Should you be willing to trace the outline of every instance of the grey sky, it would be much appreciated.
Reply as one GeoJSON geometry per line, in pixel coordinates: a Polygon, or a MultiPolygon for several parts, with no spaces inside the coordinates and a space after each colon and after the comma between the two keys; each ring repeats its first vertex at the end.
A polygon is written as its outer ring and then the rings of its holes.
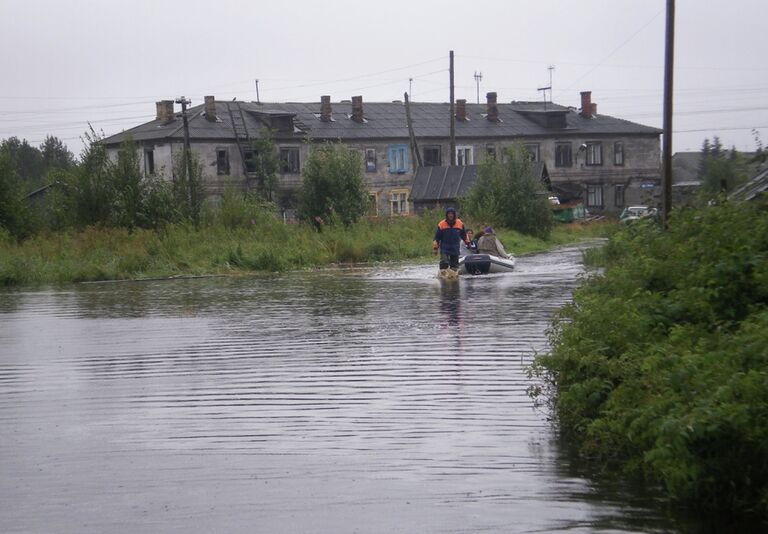
{"type": "MultiPolygon", "coordinates": [[[[448,50],[455,49],[457,98],[475,99],[474,71],[482,71],[481,101],[487,91],[498,91],[500,101],[541,99],[535,88],[548,84],[548,65],[554,65],[554,102],[578,107],[580,90],[591,90],[599,112],[660,127],[665,0],[486,0],[482,2],[391,0],[385,2],[351,1],[172,1],[0,0],[0,139],[14,135],[39,143],[47,133],[58,135],[77,153],[87,120],[109,135],[154,118],[154,101],[186,94],[197,105],[207,93],[222,99],[256,100],[254,78],[259,78],[262,101],[318,101],[321,94],[330,94],[334,101],[361,94],[365,102],[401,99],[413,77],[413,100],[448,101],[448,50]]],[[[768,3],[764,0],[678,0],[674,150],[697,150],[705,136],[719,135],[724,143],[746,151],[754,148],[751,128],[759,128],[764,142],[768,142],[768,46],[763,27],[768,19],[768,3]]]]}

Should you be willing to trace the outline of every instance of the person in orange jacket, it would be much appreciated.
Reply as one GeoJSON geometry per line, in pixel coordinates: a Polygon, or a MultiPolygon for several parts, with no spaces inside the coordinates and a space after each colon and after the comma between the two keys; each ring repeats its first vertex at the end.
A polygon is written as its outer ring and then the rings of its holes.
{"type": "Polygon", "coordinates": [[[457,216],[455,209],[449,207],[446,211],[445,218],[438,224],[433,243],[433,250],[435,255],[440,254],[440,261],[439,268],[442,270],[449,268],[457,272],[459,263],[460,247],[462,240],[468,247],[470,243],[463,223],[457,216]]]}

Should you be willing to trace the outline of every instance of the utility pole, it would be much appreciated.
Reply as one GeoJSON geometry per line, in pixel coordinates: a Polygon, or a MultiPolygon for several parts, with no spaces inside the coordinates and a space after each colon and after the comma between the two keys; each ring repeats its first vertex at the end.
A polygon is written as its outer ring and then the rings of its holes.
{"type": "Polygon", "coordinates": [[[474,78],[476,82],[476,103],[478,104],[480,103],[479,96],[479,87],[480,83],[482,80],[482,72],[477,72],[477,70],[474,74],[474,78]]]}
{"type": "Polygon", "coordinates": [[[662,182],[663,186],[662,193],[662,227],[667,228],[672,205],[672,135],[673,113],[674,34],[675,16],[675,0],[667,0],[666,5],[665,65],[664,74],[664,94],[663,127],[662,165],[663,171],[662,182]]]}
{"type": "Polygon", "coordinates": [[[259,88],[259,79],[255,79],[255,83],[257,100],[257,101],[255,102],[260,103],[259,88]]]}
{"type": "Polygon", "coordinates": [[[455,105],[454,82],[454,52],[452,49],[449,53],[449,72],[450,94],[450,162],[451,166],[456,166],[456,150],[455,127],[455,105]]]}
{"type": "Polygon", "coordinates": [[[410,109],[409,93],[404,93],[404,99],[406,111],[407,126],[408,128],[411,147],[413,154],[414,172],[420,167],[422,166],[422,162],[421,155],[419,151],[414,131],[410,109]]]}
{"type": "MultiPolygon", "coordinates": [[[[185,168],[190,204],[193,208],[193,214],[194,212],[194,207],[196,204],[196,198],[195,185],[193,184],[192,167],[191,146],[190,142],[189,127],[187,113],[187,106],[192,102],[183,96],[182,96],[175,100],[176,103],[181,104],[184,136],[184,156],[185,168]]],[[[194,224],[198,224],[196,220],[194,224]]]]}
{"type": "Polygon", "coordinates": [[[409,88],[408,95],[412,95],[412,87],[413,79],[411,76],[409,79],[409,88]]]}

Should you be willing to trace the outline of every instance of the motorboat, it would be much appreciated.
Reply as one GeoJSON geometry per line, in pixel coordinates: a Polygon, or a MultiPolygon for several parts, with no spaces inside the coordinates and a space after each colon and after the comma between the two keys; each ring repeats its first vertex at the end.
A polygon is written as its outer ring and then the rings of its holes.
{"type": "Polygon", "coordinates": [[[484,254],[470,254],[459,258],[459,274],[464,275],[468,274],[475,275],[513,272],[516,261],[512,254],[505,258],[484,254]]]}

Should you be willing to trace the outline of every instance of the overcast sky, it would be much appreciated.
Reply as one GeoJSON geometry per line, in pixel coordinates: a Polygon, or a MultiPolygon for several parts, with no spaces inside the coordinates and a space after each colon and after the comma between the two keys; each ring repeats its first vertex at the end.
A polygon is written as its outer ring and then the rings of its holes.
{"type": "MultiPolygon", "coordinates": [[[[553,65],[554,102],[578,107],[580,90],[591,90],[600,113],[661,127],[665,0],[485,0],[481,2],[442,0],[330,1],[134,0],[130,2],[71,0],[0,0],[0,139],[15,135],[38,145],[48,132],[61,138],[77,153],[81,147],[79,139],[88,121],[108,135],[154,118],[154,101],[186,95],[197,105],[207,93],[222,99],[256,100],[255,79],[259,78],[261,101],[319,101],[320,94],[330,94],[335,102],[359,94],[367,101],[401,100],[411,77],[413,100],[448,101],[448,50],[456,51],[456,98],[476,99],[475,72],[482,72],[481,101],[487,91],[497,91],[500,101],[541,99],[536,89],[549,83],[548,66],[553,65]]],[[[677,0],[674,151],[698,150],[704,137],[719,135],[725,144],[745,151],[755,148],[751,128],[757,128],[768,144],[768,2],[764,0],[677,0]]]]}

